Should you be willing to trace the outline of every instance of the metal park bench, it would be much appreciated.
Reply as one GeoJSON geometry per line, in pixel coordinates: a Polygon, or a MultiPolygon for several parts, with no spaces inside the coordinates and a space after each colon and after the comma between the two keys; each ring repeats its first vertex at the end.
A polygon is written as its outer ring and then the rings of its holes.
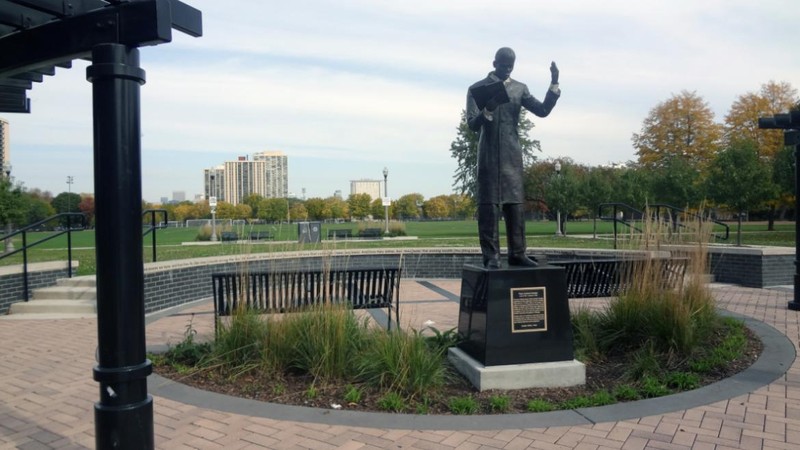
{"type": "Polygon", "coordinates": [[[272,232],[268,231],[255,231],[249,233],[249,239],[252,240],[272,240],[274,239],[274,235],[272,232]]]}
{"type": "Polygon", "coordinates": [[[328,239],[348,239],[352,237],[352,229],[329,229],[327,233],[328,239]]]}
{"type": "Polygon", "coordinates": [[[387,308],[388,322],[387,327],[391,329],[392,309],[395,315],[395,322],[399,324],[399,287],[401,272],[399,267],[393,268],[377,268],[285,271],[212,274],[215,327],[219,317],[231,315],[239,306],[265,313],[284,313],[300,311],[316,306],[343,303],[354,309],[387,308]]]}
{"type": "Polygon", "coordinates": [[[227,231],[225,232],[221,232],[220,235],[220,240],[224,242],[235,241],[239,240],[238,239],[238,234],[235,232],[231,232],[227,231]]]}
{"type": "MultiPolygon", "coordinates": [[[[549,261],[549,264],[565,268],[568,294],[568,298],[579,298],[608,297],[617,295],[629,286],[631,273],[636,264],[641,264],[643,260],[635,259],[582,259],[564,261],[549,261]]],[[[658,270],[662,271],[660,281],[665,289],[676,288],[683,280],[688,262],[688,258],[663,258],[661,259],[653,259],[652,263],[660,266],[658,270]]]]}
{"type": "Polygon", "coordinates": [[[359,231],[359,237],[363,238],[372,239],[379,239],[382,235],[382,229],[378,228],[367,228],[359,231]]]}

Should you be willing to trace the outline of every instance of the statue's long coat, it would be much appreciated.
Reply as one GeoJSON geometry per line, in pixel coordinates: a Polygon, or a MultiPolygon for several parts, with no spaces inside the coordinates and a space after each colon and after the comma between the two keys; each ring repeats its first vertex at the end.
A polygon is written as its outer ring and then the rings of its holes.
{"type": "MultiPolygon", "coordinates": [[[[519,141],[518,126],[521,107],[542,118],[549,114],[557,102],[559,95],[548,89],[544,102],[539,101],[530,94],[526,85],[510,78],[505,85],[510,101],[499,106],[493,113],[493,121],[487,120],[468,90],[466,111],[468,127],[475,131],[481,131],[478,146],[478,189],[477,200],[479,204],[497,204],[524,203],[524,195],[522,151],[519,141]]],[[[475,83],[470,88],[499,81],[492,71],[486,78],[475,83]]]]}

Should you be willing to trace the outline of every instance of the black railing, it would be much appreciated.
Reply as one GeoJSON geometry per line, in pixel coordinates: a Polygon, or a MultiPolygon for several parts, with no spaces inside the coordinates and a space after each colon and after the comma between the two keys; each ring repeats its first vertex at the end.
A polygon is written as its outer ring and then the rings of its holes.
{"type": "Polygon", "coordinates": [[[640,233],[643,231],[634,224],[636,220],[642,220],[644,213],[624,203],[606,203],[598,205],[598,212],[595,221],[599,218],[604,221],[613,221],[614,250],[617,248],[618,224],[624,225],[630,229],[640,233]],[[602,213],[607,212],[611,210],[611,215],[607,216],[602,213]]]}
{"type": "Polygon", "coordinates": [[[22,253],[23,263],[23,296],[25,301],[29,301],[28,264],[28,249],[35,246],[65,234],[67,235],[67,254],[68,258],[67,265],[68,277],[72,278],[72,241],[71,236],[73,231],[80,231],[86,229],[86,216],[82,213],[61,213],[26,226],[4,236],[4,240],[20,235],[22,240],[22,246],[18,249],[0,255],[0,260],[9,257],[18,253],[22,253]],[[64,223],[66,226],[59,225],[52,234],[49,234],[32,243],[27,242],[28,236],[30,232],[38,232],[49,223],[57,219],[59,224],[64,223]],[[75,221],[79,222],[76,227],[75,221]]]}
{"type": "Polygon", "coordinates": [[[149,209],[143,211],[142,216],[144,217],[149,214],[150,218],[149,222],[143,220],[143,228],[145,228],[143,236],[145,236],[152,232],[152,262],[157,262],[157,253],[156,251],[157,247],[156,230],[159,229],[167,228],[168,218],[168,212],[163,209],[149,209]],[[163,214],[163,220],[159,221],[157,219],[157,214],[163,214]]]}
{"type": "Polygon", "coordinates": [[[724,228],[724,237],[712,231],[711,235],[716,239],[725,240],[729,239],[729,226],[724,223],[699,214],[694,213],[666,204],[653,204],[646,207],[644,212],[624,203],[605,203],[599,205],[596,219],[613,222],[614,249],[617,249],[618,224],[626,226],[630,230],[642,233],[642,229],[635,224],[645,219],[648,215],[651,219],[669,224],[671,233],[691,228],[686,224],[688,219],[704,222],[710,222],[724,228]],[[603,214],[610,211],[612,215],[603,214]]]}

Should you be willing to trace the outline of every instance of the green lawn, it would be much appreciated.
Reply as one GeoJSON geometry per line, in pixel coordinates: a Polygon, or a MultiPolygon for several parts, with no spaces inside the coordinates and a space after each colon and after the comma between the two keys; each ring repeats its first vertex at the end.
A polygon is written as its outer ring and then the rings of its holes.
{"type": "MultiPolygon", "coordinates": [[[[406,234],[418,238],[411,240],[346,240],[334,242],[326,241],[320,244],[297,244],[297,224],[283,224],[240,227],[235,230],[241,235],[247,235],[252,231],[271,231],[275,237],[275,241],[261,241],[245,244],[224,243],[210,246],[187,246],[180,243],[196,241],[197,228],[170,228],[157,231],[157,257],[159,261],[200,257],[282,251],[322,249],[453,247],[478,247],[477,221],[430,221],[426,222],[404,222],[406,234]]],[[[568,222],[566,226],[567,237],[555,237],[555,222],[528,222],[526,228],[529,247],[591,248],[604,249],[613,248],[613,223],[597,221],[596,227],[600,239],[585,238],[593,235],[595,225],[592,221],[568,222]]],[[[767,232],[765,222],[743,224],[743,245],[768,245],[794,247],[795,243],[794,222],[776,223],[775,231],[767,232]]],[[[94,231],[72,232],[73,259],[80,261],[78,273],[82,275],[95,273],[94,231]]],[[[67,260],[67,236],[63,235],[38,245],[28,251],[28,262],[67,260]]],[[[359,224],[353,223],[323,224],[322,235],[325,240],[329,229],[350,229],[356,236],[359,224]]],[[[152,260],[152,233],[144,238],[144,256],[146,263],[152,260]]],[[[0,261],[0,265],[22,264],[22,255],[18,254],[0,261]]],[[[29,244],[47,237],[51,233],[31,233],[26,237],[29,244]]],[[[731,225],[731,235],[728,241],[717,241],[724,243],[735,243],[736,223],[731,225]]],[[[629,230],[620,225],[617,232],[622,239],[630,234],[629,230]]],[[[384,228],[384,222],[371,222],[367,226],[373,228],[384,228]]],[[[14,240],[15,248],[21,247],[21,237],[14,240]]],[[[501,235],[505,231],[501,223],[501,235]]]]}

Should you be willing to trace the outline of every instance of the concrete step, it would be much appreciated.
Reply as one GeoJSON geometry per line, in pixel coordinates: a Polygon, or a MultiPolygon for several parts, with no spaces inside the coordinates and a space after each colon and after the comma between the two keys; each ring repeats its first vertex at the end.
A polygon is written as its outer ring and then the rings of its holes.
{"type": "Polygon", "coordinates": [[[58,279],[56,282],[58,286],[71,286],[96,287],[96,276],[91,275],[89,276],[84,276],[58,279]]]}
{"type": "Polygon", "coordinates": [[[18,302],[11,305],[8,314],[96,314],[96,302],[93,300],[57,300],[49,299],[47,300],[33,300],[26,302],[18,302]]]}
{"type": "Polygon", "coordinates": [[[31,300],[89,300],[94,301],[98,298],[95,286],[90,287],[86,286],[51,286],[53,287],[38,288],[33,290],[31,300]]]}

